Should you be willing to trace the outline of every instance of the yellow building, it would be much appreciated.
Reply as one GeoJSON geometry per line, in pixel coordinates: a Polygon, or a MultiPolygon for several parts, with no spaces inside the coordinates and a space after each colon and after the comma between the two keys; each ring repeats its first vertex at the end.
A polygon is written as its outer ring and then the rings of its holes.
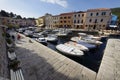
{"type": "Polygon", "coordinates": [[[71,13],[64,13],[60,14],[59,25],[59,27],[64,28],[72,28],[73,26],[73,12],[69,12],[71,13]]]}
{"type": "Polygon", "coordinates": [[[45,27],[45,17],[44,16],[42,17],[38,17],[40,18],[36,19],[36,26],[41,27],[41,28],[45,27]]]}

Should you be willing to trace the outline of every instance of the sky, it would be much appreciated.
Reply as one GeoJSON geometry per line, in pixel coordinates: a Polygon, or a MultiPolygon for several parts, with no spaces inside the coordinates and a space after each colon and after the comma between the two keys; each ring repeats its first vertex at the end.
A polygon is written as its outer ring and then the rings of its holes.
{"type": "Polygon", "coordinates": [[[37,18],[46,14],[47,13],[49,13],[53,15],[60,15],[58,14],[67,12],[80,11],[86,11],[88,9],[103,8],[109,8],[120,7],[120,0],[0,0],[0,10],[4,10],[8,12],[12,12],[18,15],[22,15],[20,16],[25,17],[37,18]]]}

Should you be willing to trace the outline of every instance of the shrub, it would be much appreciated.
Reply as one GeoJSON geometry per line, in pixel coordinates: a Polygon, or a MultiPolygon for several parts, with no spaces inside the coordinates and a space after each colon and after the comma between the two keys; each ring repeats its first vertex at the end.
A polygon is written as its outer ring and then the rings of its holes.
{"type": "Polygon", "coordinates": [[[14,70],[18,69],[20,63],[21,62],[17,60],[13,60],[12,62],[11,60],[9,67],[14,70]]]}
{"type": "Polygon", "coordinates": [[[12,43],[12,40],[10,39],[6,39],[7,43],[10,44],[12,43]]]}

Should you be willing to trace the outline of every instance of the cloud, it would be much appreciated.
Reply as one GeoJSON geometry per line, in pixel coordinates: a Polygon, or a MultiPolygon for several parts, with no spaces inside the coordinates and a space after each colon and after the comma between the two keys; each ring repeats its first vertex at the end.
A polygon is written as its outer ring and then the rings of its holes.
{"type": "Polygon", "coordinates": [[[41,1],[54,4],[57,4],[61,6],[66,8],[68,5],[67,0],[39,0],[41,1]]]}

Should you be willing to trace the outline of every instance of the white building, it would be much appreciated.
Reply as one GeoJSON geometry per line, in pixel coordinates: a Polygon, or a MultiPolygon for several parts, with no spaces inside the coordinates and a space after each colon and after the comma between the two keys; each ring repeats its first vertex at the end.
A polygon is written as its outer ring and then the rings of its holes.
{"type": "Polygon", "coordinates": [[[87,10],[86,14],[85,27],[86,30],[102,30],[107,29],[105,28],[109,25],[111,18],[111,10],[106,8],[100,8],[98,9],[91,9],[87,10]]]}
{"type": "Polygon", "coordinates": [[[52,15],[47,13],[46,15],[45,13],[45,28],[47,29],[51,29],[52,27],[52,15]]]}
{"type": "Polygon", "coordinates": [[[59,15],[54,15],[56,16],[52,16],[52,28],[58,28],[59,26],[59,15]]]}
{"type": "Polygon", "coordinates": [[[84,29],[84,25],[85,21],[86,13],[82,11],[78,11],[80,12],[74,12],[73,17],[73,24],[74,28],[84,29]]]}

